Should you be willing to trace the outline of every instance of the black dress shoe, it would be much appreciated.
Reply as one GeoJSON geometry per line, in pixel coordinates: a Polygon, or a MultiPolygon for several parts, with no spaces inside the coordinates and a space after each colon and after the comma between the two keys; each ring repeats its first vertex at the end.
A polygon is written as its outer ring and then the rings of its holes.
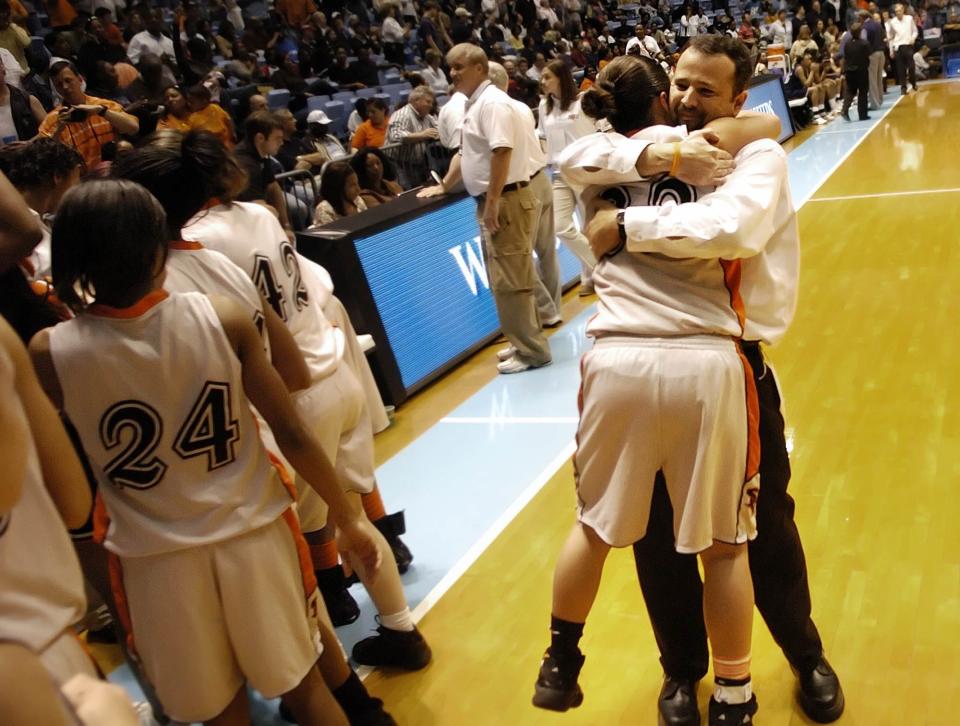
{"type": "Polygon", "coordinates": [[[799,683],[798,698],[800,704],[807,716],[818,723],[830,723],[837,720],[843,712],[845,705],[844,695],[838,677],[828,662],[822,655],[815,668],[808,672],[797,674],[799,683]]]}
{"type": "Polygon", "coordinates": [[[697,704],[696,687],[697,681],[677,679],[666,676],[658,700],[659,726],[700,726],[701,722],[697,704]]]}

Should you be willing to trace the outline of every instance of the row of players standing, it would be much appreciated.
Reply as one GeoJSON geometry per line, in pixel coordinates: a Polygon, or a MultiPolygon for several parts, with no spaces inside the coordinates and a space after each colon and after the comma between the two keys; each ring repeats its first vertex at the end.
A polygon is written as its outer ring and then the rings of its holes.
{"type": "MultiPolygon", "coordinates": [[[[393,720],[350,669],[320,598],[311,554],[337,549],[332,528],[338,530],[340,549],[371,595],[379,614],[379,633],[354,646],[356,662],[419,670],[431,660],[431,652],[411,619],[391,546],[366,515],[359,495],[374,493],[372,427],[362,388],[348,361],[353,331],[323,272],[296,253],[274,215],[262,205],[232,202],[247,180],[233,155],[212,134],[169,132],[127,155],[114,169],[114,179],[87,182],[68,191],[59,206],[50,241],[54,289],[77,317],[36,334],[30,344],[35,369],[50,399],[74,425],[100,490],[94,531],[107,550],[115,603],[131,649],[166,714],[180,722],[234,723],[247,718],[247,682],[268,697],[279,696],[298,723],[393,724],[393,720]]],[[[82,581],[63,526],[43,492],[80,499],[87,486],[79,465],[53,482],[48,476],[50,447],[34,433],[39,460],[26,469],[21,499],[5,511],[0,550],[9,579],[0,590],[0,636],[20,640],[42,659],[57,684],[80,670],[94,670],[68,628],[84,613],[82,581]],[[38,538],[60,546],[38,547],[38,538]]],[[[43,139],[22,150],[28,156],[58,143],[43,139]]],[[[67,444],[55,456],[76,462],[67,444]]],[[[63,514],[76,525],[76,511],[63,514]]]]}

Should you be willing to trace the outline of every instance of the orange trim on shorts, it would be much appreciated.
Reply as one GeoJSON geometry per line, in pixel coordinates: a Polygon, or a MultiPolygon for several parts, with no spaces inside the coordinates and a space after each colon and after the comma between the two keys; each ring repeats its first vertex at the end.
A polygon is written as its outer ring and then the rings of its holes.
{"type": "Polygon", "coordinates": [[[93,540],[98,544],[103,544],[105,540],[110,522],[110,518],[105,506],[100,492],[98,490],[95,495],[92,518],[93,534],[93,540]]]}
{"type": "Polygon", "coordinates": [[[575,449],[572,460],[575,488],[579,483],[579,472],[577,464],[577,456],[580,446],[580,422],[582,421],[583,407],[583,399],[584,377],[585,359],[588,352],[582,355],[579,364],[581,378],[577,396],[578,418],[578,424],[575,436],[575,449]]]}
{"type": "Polygon", "coordinates": [[[120,319],[131,319],[139,317],[170,296],[164,289],[157,289],[147,294],[133,305],[125,308],[118,308],[102,304],[96,303],[92,305],[88,308],[88,312],[99,316],[120,319]]]}
{"type": "Polygon", "coordinates": [[[108,568],[114,602],[119,620],[125,634],[126,648],[132,654],[136,655],[136,650],[129,607],[123,583],[123,573],[121,560],[114,552],[108,552],[108,568]]]}
{"type": "Polygon", "coordinates": [[[747,452],[744,482],[748,482],[758,475],[761,453],[759,430],[759,407],[757,390],[752,368],[742,349],[739,339],[736,343],[736,349],[744,370],[746,407],[747,411],[747,452]]]}
{"type": "Polygon", "coordinates": [[[741,330],[741,336],[744,332],[746,319],[745,308],[740,292],[741,270],[741,264],[740,260],[725,260],[721,259],[719,261],[724,273],[724,282],[730,296],[730,304],[737,317],[741,330]]]}
{"type": "Polygon", "coordinates": [[[292,508],[288,508],[283,512],[282,517],[290,529],[293,537],[298,557],[305,597],[309,598],[316,591],[318,586],[308,545],[301,531],[299,520],[292,508]]]}

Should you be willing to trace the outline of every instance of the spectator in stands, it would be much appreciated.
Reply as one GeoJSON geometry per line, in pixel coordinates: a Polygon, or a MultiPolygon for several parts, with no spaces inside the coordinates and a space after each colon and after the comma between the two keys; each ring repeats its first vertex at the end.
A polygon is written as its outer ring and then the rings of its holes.
{"type": "Polygon", "coordinates": [[[378,148],[384,145],[388,126],[388,105],[380,98],[371,98],[366,100],[365,110],[368,118],[359,125],[351,140],[351,146],[355,149],[371,146],[378,148]]]}
{"type": "Polygon", "coordinates": [[[798,4],[794,12],[794,16],[791,21],[792,25],[792,37],[795,38],[799,37],[800,29],[804,26],[809,26],[810,24],[806,14],[806,7],[802,4],[798,4]]]}
{"type": "Polygon", "coordinates": [[[152,8],[147,15],[146,28],[132,37],[127,48],[127,54],[132,63],[137,64],[144,53],[150,53],[160,58],[161,62],[173,68],[174,66],[175,52],[173,41],[162,32],[164,26],[162,11],[158,8],[152,8]]]}
{"type": "Polygon", "coordinates": [[[229,150],[235,146],[235,137],[232,118],[221,106],[212,102],[210,90],[202,84],[198,83],[187,89],[187,102],[191,112],[188,118],[188,123],[192,129],[207,131],[215,135],[229,150]]]}
{"type": "Polygon", "coordinates": [[[317,9],[312,0],[275,0],[274,8],[283,21],[285,25],[293,29],[298,30],[317,9]]]}
{"type": "Polygon", "coordinates": [[[933,59],[928,59],[930,49],[928,45],[923,45],[918,51],[914,53],[914,62],[916,69],[918,80],[924,80],[938,76],[939,70],[939,60],[933,59]]]}
{"type": "Polygon", "coordinates": [[[261,94],[254,94],[249,97],[247,104],[249,114],[256,113],[254,112],[268,111],[268,103],[266,97],[261,94]]]}
{"type": "Polygon", "coordinates": [[[126,113],[120,105],[114,101],[86,95],[83,88],[84,79],[71,61],[57,61],[51,66],[50,75],[63,103],[49,113],[41,124],[39,131],[40,135],[52,137],[76,149],[83,158],[89,173],[94,171],[103,160],[103,150],[109,144],[115,144],[121,134],[135,135],[139,129],[139,123],[136,117],[126,113]]]}
{"type": "Polygon", "coordinates": [[[354,107],[349,116],[348,115],[347,126],[348,135],[352,138],[361,124],[367,120],[367,99],[358,97],[354,101],[354,107]]]}
{"type": "Polygon", "coordinates": [[[171,87],[165,90],[164,97],[163,115],[157,122],[156,130],[171,129],[184,133],[191,129],[189,121],[190,111],[186,98],[179,87],[171,87]]]}
{"type": "Polygon", "coordinates": [[[442,56],[439,52],[431,48],[426,51],[424,58],[426,65],[419,73],[425,82],[433,90],[435,94],[444,94],[448,93],[450,86],[449,80],[445,72],[441,67],[442,56]]]}
{"type": "Polygon", "coordinates": [[[388,62],[402,66],[405,60],[404,44],[410,33],[410,28],[402,25],[398,19],[399,9],[394,2],[386,2],[381,5],[380,12],[382,20],[381,33],[385,58],[388,62]]]}
{"type": "Polygon", "coordinates": [[[546,65],[546,59],[544,53],[540,52],[536,52],[533,63],[527,71],[526,76],[535,82],[539,83],[543,71],[546,65]]]}
{"type": "Polygon", "coordinates": [[[364,88],[364,84],[357,77],[355,65],[350,64],[348,60],[348,54],[346,48],[341,46],[336,48],[333,64],[328,68],[328,78],[339,85],[343,90],[364,88]]]}
{"type": "Polygon", "coordinates": [[[809,51],[819,55],[820,49],[818,45],[812,38],[810,27],[806,25],[801,26],[797,40],[793,43],[789,50],[791,62],[795,66],[805,53],[809,51]]]}
{"type": "Polygon", "coordinates": [[[116,68],[113,64],[103,60],[98,60],[95,65],[91,82],[87,89],[91,95],[115,101],[123,106],[129,105],[130,101],[120,87],[119,77],[116,68]]]}
{"type": "Polygon", "coordinates": [[[377,63],[371,58],[371,49],[367,44],[357,50],[357,60],[349,66],[356,80],[360,83],[362,87],[375,88],[379,85],[379,71],[377,63]]]}
{"type": "Polygon", "coordinates": [[[37,98],[47,113],[54,108],[52,83],[49,76],[49,61],[44,49],[27,48],[27,54],[30,70],[28,74],[21,77],[20,86],[24,91],[37,98]]]}
{"type": "Polygon", "coordinates": [[[407,104],[398,110],[390,117],[387,129],[387,139],[389,143],[410,143],[434,140],[439,138],[437,127],[437,118],[431,112],[433,108],[435,97],[429,86],[421,85],[411,91],[407,104]]]}
{"type": "Polygon", "coordinates": [[[31,43],[29,34],[20,26],[12,23],[12,13],[9,0],[0,0],[0,47],[10,52],[19,64],[23,73],[27,73],[29,69],[26,57],[25,50],[31,43]]]}
{"type": "Polygon", "coordinates": [[[126,57],[126,49],[122,31],[116,23],[114,19],[114,14],[112,10],[102,5],[94,10],[94,15],[100,23],[101,29],[101,37],[109,46],[120,49],[124,57],[126,57]]]}
{"type": "Polygon", "coordinates": [[[302,141],[301,150],[295,160],[294,169],[320,169],[326,162],[347,156],[347,152],[337,138],[328,132],[331,120],[322,110],[316,109],[309,113],[306,120],[307,126],[306,134],[302,141]]]}
{"type": "Polygon", "coordinates": [[[403,192],[403,188],[396,180],[396,171],[380,150],[375,148],[365,148],[357,151],[355,155],[349,160],[350,165],[357,175],[361,198],[368,208],[384,203],[396,198],[403,192]]]}
{"type": "Polygon", "coordinates": [[[235,153],[237,161],[248,177],[248,185],[237,198],[238,201],[258,201],[265,202],[272,207],[290,239],[294,240],[293,228],[289,220],[283,191],[276,179],[271,157],[279,151],[284,139],[283,127],[279,119],[269,111],[264,110],[251,113],[244,122],[244,140],[236,146],[235,153]]]}
{"type": "Polygon", "coordinates": [[[454,11],[454,18],[451,25],[450,32],[451,41],[455,44],[463,42],[468,42],[474,37],[472,17],[470,12],[464,6],[457,6],[454,11]]]}
{"type": "Polygon", "coordinates": [[[0,63],[0,147],[20,141],[28,141],[37,135],[40,123],[44,120],[46,113],[38,99],[13,86],[6,83],[6,68],[0,63]]]}
{"type": "Polygon", "coordinates": [[[452,47],[452,42],[439,18],[439,7],[434,0],[428,0],[423,5],[423,13],[418,30],[418,38],[421,48],[421,56],[425,53],[428,48],[433,48],[443,54],[452,47]]]}
{"type": "Polygon", "coordinates": [[[68,0],[42,0],[43,4],[48,16],[50,27],[54,30],[68,30],[78,15],[76,11],[68,0]]]}
{"type": "Polygon", "coordinates": [[[320,192],[322,199],[316,209],[314,217],[314,225],[318,226],[326,224],[340,218],[357,214],[366,210],[367,206],[360,194],[360,189],[357,174],[346,160],[340,160],[329,163],[324,171],[321,179],[320,192]]]}
{"type": "Polygon", "coordinates": [[[785,51],[789,52],[793,44],[793,26],[787,18],[786,10],[780,10],[777,14],[776,19],[769,25],[768,30],[767,39],[770,44],[781,45],[784,47],[785,51]]]}

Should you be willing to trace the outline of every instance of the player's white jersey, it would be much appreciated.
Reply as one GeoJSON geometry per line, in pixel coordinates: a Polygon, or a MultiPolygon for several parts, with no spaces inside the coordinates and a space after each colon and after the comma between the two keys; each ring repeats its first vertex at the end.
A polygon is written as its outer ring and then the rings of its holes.
{"type": "Polygon", "coordinates": [[[260,441],[249,403],[242,389],[241,366],[208,297],[199,293],[170,294],[158,289],[130,308],[116,309],[95,305],[86,313],[51,330],[50,348],[64,397],[64,409],[74,421],[95,474],[111,520],[105,544],[113,552],[126,557],[153,555],[227,539],[273,522],[292,501],[260,441]]]}
{"type": "Polygon", "coordinates": [[[165,271],[164,289],[170,292],[199,292],[209,295],[220,295],[234,299],[250,309],[253,321],[264,340],[265,348],[269,356],[269,341],[264,331],[265,320],[260,295],[251,281],[240,268],[222,254],[204,247],[201,243],[193,241],[176,241],[170,243],[165,271]]]}
{"type": "Polygon", "coordinates": [[[286,323],[300,348],[314,381],[323,379],[336,369],[341,355],[333,328],[323,316],[321,307],[312,299],[308,285],[301,270],[301,259],[273,214],[261,204],[235,202],[229,205],[218,205],[200,212],[182,229],[185,239],[195,240],[225,255],[248,275],[262,296],[286,323]]]}
{"type": "MultiPolygon", "coordinates": [[[[744,339],[775,343],[785,334],[796,310],[800,259],[798,226],[786,172],[786,158],[781,146],[771,139],[760,139],[744,146],[734,157],[735,171],[719,187],[695,205],[682,204],[687,195],[670,200],[670,204],[656,208],[634,208],[625,215],[630,236],[626,249],[632,253],[658,253],[681,259],[721,257],[740,260],[741,287],[745,316],[744,339]]],[[[571,143],[561,155],[560,166],[565,178],[574,186],[631,184],[639,180],[634,164],[648,143],[676,140],[665,133],[686,133],[682,126],[674,131],[664,127],[650,127],[628,139],[617,133],[593,134],[571,143]]],[[[668,190],[653,197],[672,194],[668,190]]]]}
{"type": "MultiPolygon", "coordinates": [[[[740,262],[702,259],[679,259],[657,254],[635,254],[622,249],[617,253],[601,259],[594,270],[593,278],[598,296],[597,313],[588,324],[587,334],[594,337],[617,335],[666,336],[711,334],[741,336],[743,332],[742,305],[739,294],[740,262]]],[[[664,176],[612,186],[593,186],[580,190],[581,203],[588,209],[600,198],[620,209],[637,206],[658,206],[693,202],[713,188],[693,187],[673,177],[664,176]]],[[[658,141],[677,141],[684,137],[682,130],[665,127],[654,127],[646,132],[646,137],[658,141]]],[[[584,155],[590,153],[584,138],[580,140],[584,155]]],[[[572,157],[565,152],[563,159],[568,163],[572,157]]]]}
{"type": "MultiPolygon", "coordinates": [[[[63,522],[45,487],[38,457],[19,398],[13,396],[4,401],[4,405],[19,407],[29,442],[20,498],[8,513],[0,513],[0,641],[10,640],[22,643],[36,653],[41,653],[70,626],[81,618],[86,608],[83,582],[79,563],[63,522]]],[[[13,365],[6,353],[0,349],[0,378],[11,380],[14,372],[13,365]]]]}

